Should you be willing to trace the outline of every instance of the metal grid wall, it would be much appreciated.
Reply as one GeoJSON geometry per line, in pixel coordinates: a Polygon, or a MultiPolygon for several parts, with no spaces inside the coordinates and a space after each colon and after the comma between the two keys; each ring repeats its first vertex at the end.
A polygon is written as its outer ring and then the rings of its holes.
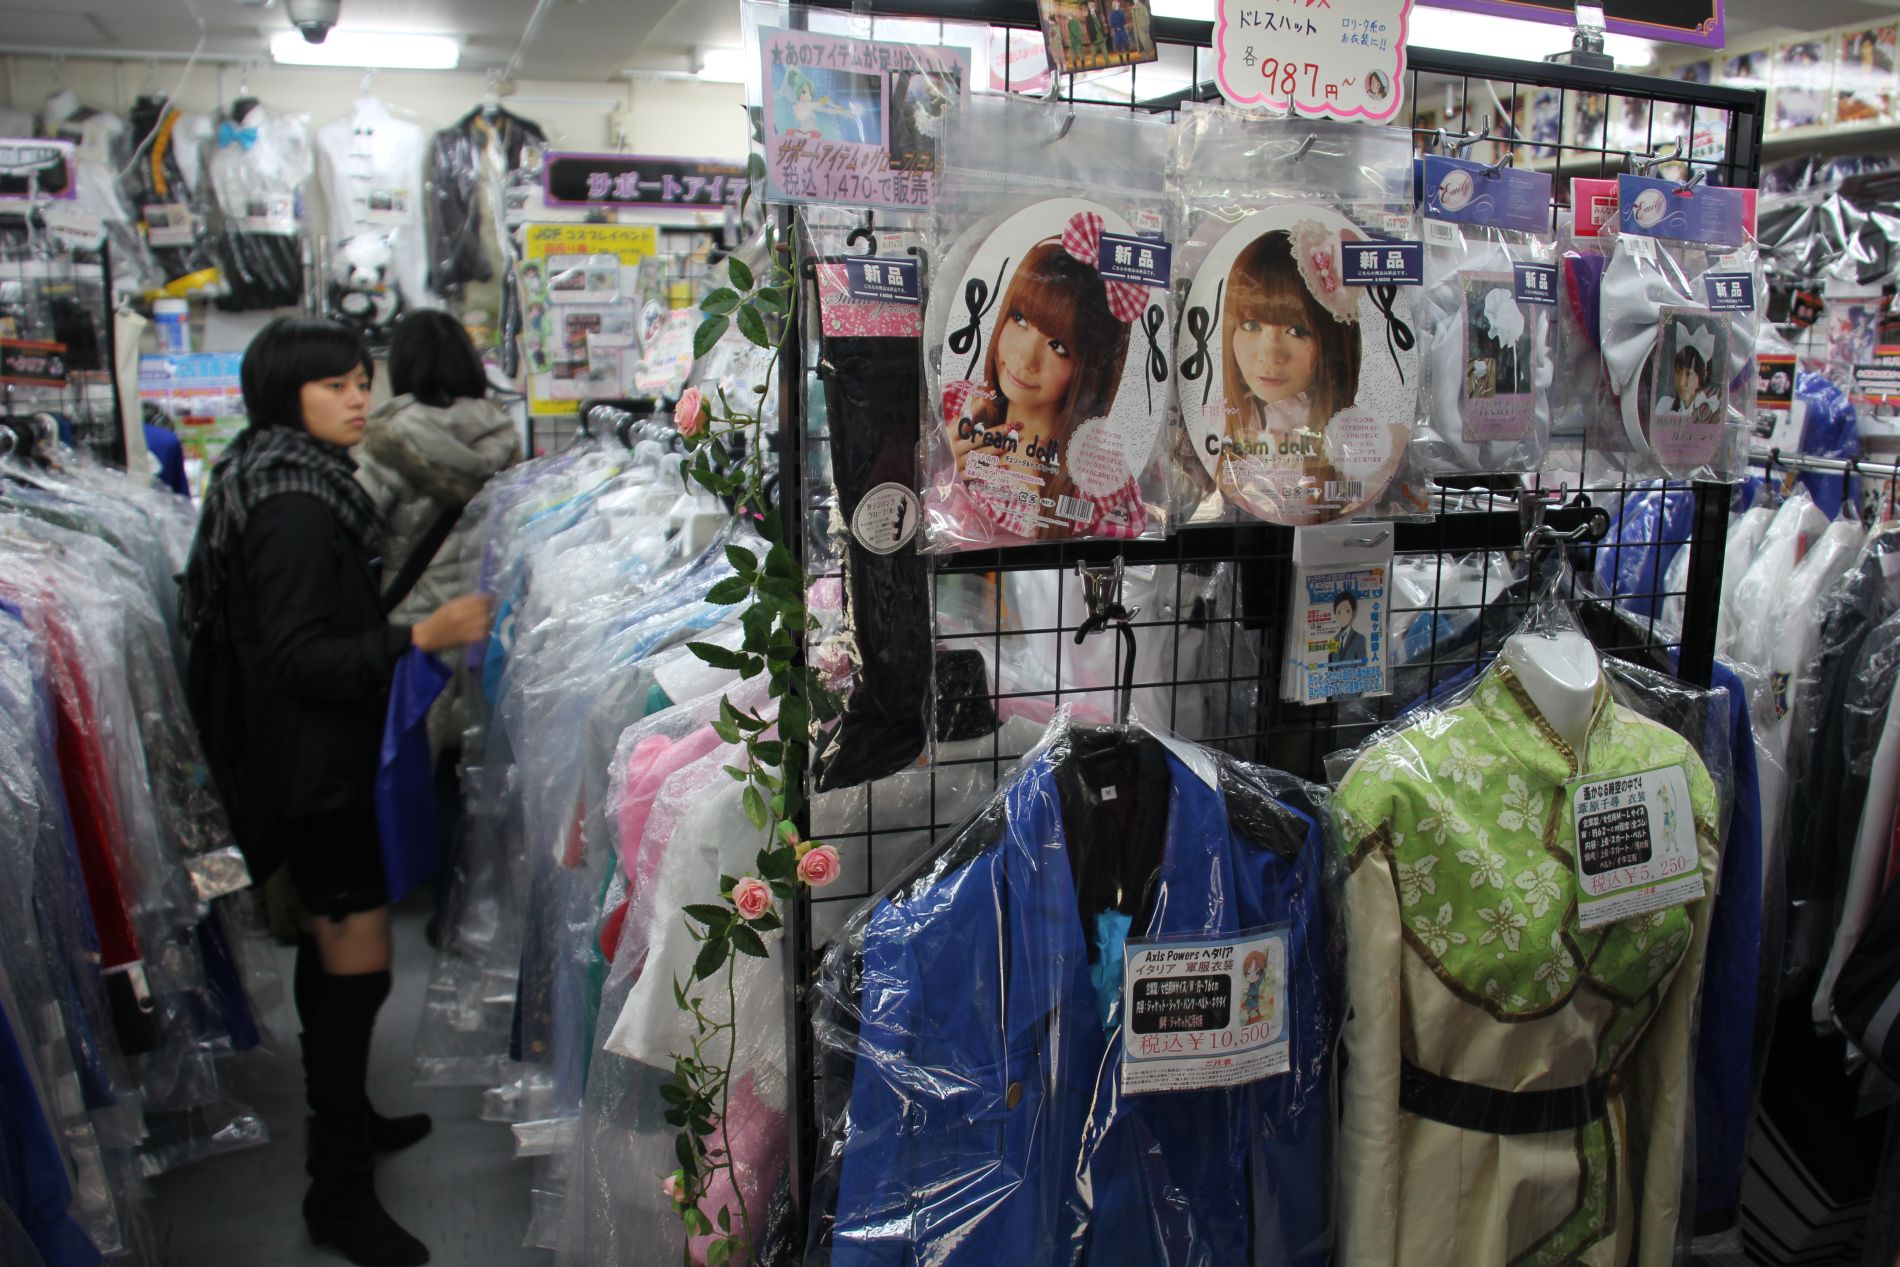
{"type": "MultiPolygon", "coordinates": [[[[1388,612],[1398,688],[1391,696],[1307,708],[1280,700],[1285,614],[1293,573],[1291,528],[1247,522],[1184,528],[1165,541],[1060,543],[938,557],[933,566],[934,633],[942,650],[976,649],[987,662],[990,689],[981,700],[938,697],[938,705],[979,704],[1006,716],[1044,716],[1060,705],[1107,721],[1125,668],[1121,641],[1111,629],[1089,636],[1112,644],[1112,673],[1073,674],[1075,630],[1088,617],[1074,569],[1121,558],[1130,569],[1156,569],[1149,602],[1131,623],[1137,648],[1133,698],[1141,718],[1178,734],[1321,782],[1327,754],[1356,745],[1408,704],[1474,667],[1529,609],[1524,586],[1502,590],[1482,568],[1476,594],[1448,600],[1444,576],[1475,558],[1518,559],[1530,501],[1549,504],[1545,522],[1561,531],[1592,522],[1595,536],[1631,495],[1651,487],[1615,479],[1560,489],[1536,477],[1491,480],[1496,489],[1436,489],[1434,521],[1394,523],[1395,566],[1438,581],[1425,604],[1394,601],[1388,612]],[[1036,670],[999,690],[998,665],[1032,651],[1040,654],[1036,670]],[[1017,594],[1029,588],[1054,597],[1053,616],[1026,621],[1017,594]],[[1420,654],[1400,664],[1397,632],[1428,621],[1420,654]]],[[[1758,177],[1763,93],[1571,67],[1416,49],[1407,55],[1413,128],[1423,140],[1457,112],[1477,136],[1488,114],[1495,139],[1473,148],[1470,156],[1551,170],[1561,205],[1575,176],[1615,176],[1631,159],[1668,151],[1681,125],[1721,136],[1719,150],[1690,158],[1714,183],[1753,188],[1758,177]],[[1532,138],[1520,124],[1532,103],[1554,113],[1555,130],[1532,138]]],[[[840,847],[846,874],[816,900],[801,900],[789,925],[790,1020],[799,1088],[793,1107],[797,1191],[807,1193],[817,1140],[806,990],[827,940],[864,899],[884,889],[994,788],[1023,752],[1000,731],[878,785],[819,794],[810,806],[810,834],[840,847]]],[[[1707,685],[1711,672],[1730,489],[1718,484],[1672,484],[1667,494],[1687,501],[1686,525],[1652,543],[1666,556],[1690,548],[1687,582],[1671,590],[1659,565],[1650,584],[1622,597],[1640,614],[1630,644],[1673,650],[1682,679],[1707,685]],[[1680,606],[1679,633],[1658,619],[1680,606]]],[[[1210,24],[1156,18],[1154,26],[1165,57],[1191,64],[1196,89],[1165,97],[1143,96],[1141,69],[1060,85],[1068,101],[1173,112],[1187,99],[1213,99],[1210,24]]],[[[822,489],[830,439],[805,406],[816,393],[795,354],[781,368],[781,461],[822,489]]],[[[1020,6],[977,0],[930,16],[1020,25],[1020,6]]],[[[1573,547],[1572,598],[1606,552],[1614,575],[1626,546],[1573,547]]],[[[821,540],[830,508],[818,498],[789,517],[799,541],[821,540]]],[[[878,18],[859,16],[853,33],[876,39],[878,18]]],[[[1553,205],[1553,228],[1569,210],[1553,205]]]]}

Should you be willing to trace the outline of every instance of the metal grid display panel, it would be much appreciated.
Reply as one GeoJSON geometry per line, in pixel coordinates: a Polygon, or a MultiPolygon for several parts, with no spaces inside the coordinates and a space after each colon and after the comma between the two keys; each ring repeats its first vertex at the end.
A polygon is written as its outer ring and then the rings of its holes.
{"type": "MultiPolygon", "coordinates": [[[[1079,717],[1109,716],[1124,664],[1121,640],[1111,629],[1090,635],[1112,646],[1113,672],[1081,683],[1063,669],[1079,653],[1071,638],[1087,615],[1074,574],[1076,563],[1123,559],[1129,567],[1161,570],[1161,593],[1132,622],[1138,653],[1133,695],[1139,717],[1169,731],[1321,782],[1327,755],[1358,744],[1417,697],[1471,671],[1528,610],[1528,599],[1481,570],[1477,588],[1451,601],[1442,582],[1424,604],[1395,601],[1387,614],[1392,631],[1426,620],[1429,638],[1403,671],[1404,691],[1390,696],[1307,708],[1281,701],[1280,679],[1293,533],[1274,525],[1225,523],[1184,529],[1165,541],[1064,543],[939,557],[933,565],[934,631],[941,649],[979,649],[990,671],[988,702],[1000,715],[1067,706],[1079,717]],[[1045,649],[1044,677],[998,688],[999,664],[1030,643],[1045,649]],[[1038,571],[1059,598],[1031,620],[1009,601],[1013,582],[1038,571]],[[953,606],[966,620],[946,628],[941,615],[953,606]],[[1462,626],[1487,636],[1474,640],[1443,633],[1462,626]],[[966,619],[986,602],[988,622],[966,619]],[[1184,664],[1178,652],[1192,643],[1198,651],[1184,664]],[[1172,648],[1158,659],[1141,647],[1172,648]]],[[[1480,100],[1512,120],[1506,135],[1470,151],[1493,162],[1511,150],[1514,161],[1554,172],[1553,228],[1564,215],[1571,177],[1616,175],[1631,160],[1667,147],[1675,122],[1721,132],[1720,151],[1691,158],[1713,183],[1750,187],[1757,181],[1763,94],[1569,67],[1413,49],[1408,70],[1414,130],[1423,137],[1440,127],[1436,102],[1480,100]],[[1537,94],[1555,97],[1556,132],[1534,140],[1518,126],[1521,108],[1537,94]],[[1607,126],[1611,110],[1644,123],[1643,149],[1607,126]]],[[[1023,751],[998,733],[988,748],[951,754],[877,785],[820,794],[811,800],[810,835],[838,846],[847,863],[841,880],[795,910],[791,930],[792,1033],[800,1086],[815,1085],[804,994],[825,945],[859,903],[888,887],[1006,777],[1023,751]]],[[[1676,528],[1650,543],[1665,555],[1691,550],[1687,581],[1671,587],[1658,566],[1650,583],[1619,596],[1638,615],[1629,643],[1675,653],[1683,680],[1707,684],[1711,670],[1730,489],[1722,484],[1674,484],[1667,491],[1687,501],[1676,528]],[[1680,609],[1680,633],[1659,618],[1680,609]]],[[[1514,564],[1524,542],[1520,497],[1559,490],[1533,480],[1492,479],[1493,491],[1438,490],[1433,521],[1395,523],[1395,564],[1436,577],[1490,555],[1514,564]]],[[[786,366],[782,399],[814,408],[786,414],[782,459],[804,473],[808,495],[798,533],[809,544],[826,541],[829,442],[817,382],[786,366]]],[[[1062,94],[1075,102],[1165,110],[1212,96],[1208,25],[1155,20],[1159,38],[1200,42],[1174,51],[1191,59],[1198,88],[1166,99],[1142,97],[1140,69],[1115,79],[1115,93],[1070,81],[1062,94]]],[[[1560,490],[1570,508],[1549,511],[1549,525],[1564,531],[1585,521],[1576,494],[1615,517],[1626,497],[1653,486],[1611,477],[1560,490]]],[[[1582,598],[1601,554],[1615,574],[1629,545],[1573,546],[1569,598],[1582,598]]],[[[794,1097],[798,1191],[807,1191],[817,1138],[810,1095],[794,1097]]],[[[1009,20],[980,3],[958,6],[957,19],[1009,20]]],[[[1472,135],[1481,131],[1483,108],[1466,112],[1472,135]]],[[[874,19],[856,32],[877,39],[874,19]]]]}

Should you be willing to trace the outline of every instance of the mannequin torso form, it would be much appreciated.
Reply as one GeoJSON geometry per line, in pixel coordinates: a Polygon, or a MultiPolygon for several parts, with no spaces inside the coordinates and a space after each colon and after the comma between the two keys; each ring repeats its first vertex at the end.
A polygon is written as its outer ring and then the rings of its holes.
{"type": "Polygon", "coordinates": [[[1581,757],[1593,714],[1601,670],[1596,651],[1585,636],[1572,630],[1549,634],[1517,634],[1508,639],[1502,651],[1503,658],[1552,729],[1581,757]]]}

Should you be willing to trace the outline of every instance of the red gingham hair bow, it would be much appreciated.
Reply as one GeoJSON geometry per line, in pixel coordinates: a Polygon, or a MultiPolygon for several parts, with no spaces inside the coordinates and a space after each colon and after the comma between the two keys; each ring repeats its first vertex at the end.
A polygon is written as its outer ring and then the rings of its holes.
{"type": "MultiPolygon", "coordinates": [[[[1100,240],[1103,227],[1102,216],[1093,212],[1078,212],[1070,219],[1060,241],[1066,253],[1079,262],[1099,270],[1100,240]]],[[[1147,287],[1125,281],[1103,278],[1108,305],[1114,317],[1125,323],[1134,322],[1145,311],[1148,302],[1147,287]]]]}

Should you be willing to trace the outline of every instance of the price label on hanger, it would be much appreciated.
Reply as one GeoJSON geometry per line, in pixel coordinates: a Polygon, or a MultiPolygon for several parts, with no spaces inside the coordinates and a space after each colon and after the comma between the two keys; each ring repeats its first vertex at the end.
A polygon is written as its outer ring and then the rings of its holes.
{"type": "Polygon", "coordinates": [[[1682,766],[1674,765],[1630,774],[1572,780],[1568,786],[1574,832],[1580,928],[1588,929],[1699,900],[1706,892],[1697,845],[1687,776],[1682,766]]]}
{"type": "Polygon", "coordinates": [[[1128,1094],[1238,1086],[1286,1071],[1290,1066],[1288,931],[1283,927],[1219,938],[1133,940],[1127,941],[1122,1003],[1123,1044],[1122,1092],[1128,1094]]]}
{"type": "Polygon", "coordinates": [[[1406,28],[1412,0],[1221,0],[1216,31],[1216,81],[1224,97],[1234,105],[1293,111],[1303,115],[1383,123],[1395,118],[1403,102],[1406,28]]]}

